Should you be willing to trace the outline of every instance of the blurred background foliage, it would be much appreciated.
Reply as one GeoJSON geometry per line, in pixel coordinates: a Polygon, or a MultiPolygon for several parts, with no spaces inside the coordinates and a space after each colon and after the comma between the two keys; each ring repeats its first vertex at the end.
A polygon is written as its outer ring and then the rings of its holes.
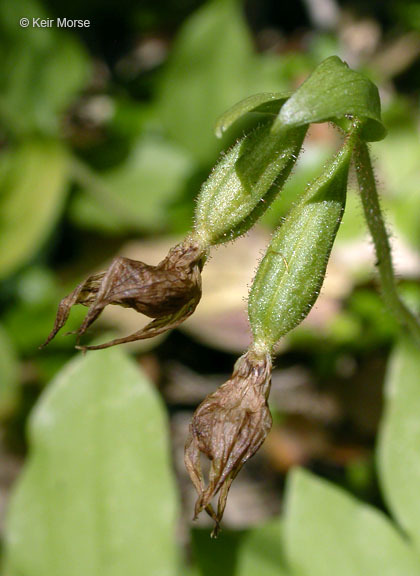
{"type": "MultiPolygon", "coordinates": [[[[245,126],[217,141],[212,130],[219,114],[239,100],[255,92],[293,90],[325,58],[335,53],[379,85],[388,137],[372,146],[385,215],[391,231],[396,269],[402,293],[414,307],[420,308],[420,142],[419,137],[420,69],[420,4],[414,0],[359,1],[307,0],[286,4],[272,0],[152,1],[0,0],[0,452],[0,529],[4,534],[4,515],[9,495],[29,450],[25,430],[29,414],[33,456],[14,499],[10,523],[14,553],[10,575],[89,574],[98,560],[87,544],[73,573],[68,560],[95,533],[94,522],[135,522],[135,517],[108,513],[83,517],[86,526],[73,546],[58,550],[59,564],[44,566],[42,533],[22,554],[20,541],[39,519],[39,510],[30,506],[55,487],[48,484],[48,470],[68,466],[84,471],[81,476],[61,479],[63,492],[54,496],[56,513],[50,524],[66,543],[74,537],[80,514],[93,494],[83,484],[93,474],[91,454],[104,453],[103,476],[108,477],[115,466],[128,471],[131,460],[136,462],[132,483],[119,485],[120,494],[136,492],[139,498],[133,508],[143,519],[143,533],[148,531],[154,508],[144,508],[145,487],[162,478],[149,500],[177,527],[177,550],[159,521],[141,541],[150,552],[150,568],[134,573],[137,558],[125,552],[123,544],[110,540],[110,549],[125,554],[128,562],[108,574],[173,574],[183,548],[193,574],[238,574],[282,574],[281,525],[274,519],[281,509],[285,476],[290,467],[303,464],[371,504],[385,508],[372,458],[382,407],[382,386],[388,358],[400,329],[381,302],[375,281],[373,249],[367,237],[353,177],[346,210],[319,302],[304,323],[281,343],[274,377],[271,406],[276,422],[263,449],[241,474],[233,488],[225,517],[226,531],[211,548],[205,519],[190,533],[193,492],[182,466],[182,451],[192,410],[208,392],[224,381],[236,356],[249,344],[245,299],[257,262],[270,236],[307,182],[320,173],[326,159],[336,146],[337,136],[328,124],[311,127],[301,159],[280,197],[253,232],[231,245],[218,249],[204,272],[204,297],[194,316],[179,330],[166,337],[126,347],[123,352],[95,352],[66,366],[75,354],[73,337],[60,336],[44,351],[37,350],[52,326],[58,301],[91,271],[100,269],[117,253],[155,264],[191,226],[195,195],[223,149],[231,145],[245,126]],[[139,406],[138,423],[134,414],[98,428],[83,416],[85,410],[102,415],[129,392],[120,374],[126,374],[134,389],[150,401],[150,414],[139,406]],[[90,28],[76,30],[19,28],[22,17],[90,19],[90,28]],[[171,455],[182,503],[178,510],[165,443],[165,412],[171,429],[171,455]],[[72,400],[73,371],[81,370],[87,391],[78,386],[72,400]],[[169,561],[161,566],[152,546],[166,546],[169,561]],[[155,451],[145,454],[140,445],[156,441],[155,451]],[[144,421],[162,430],[152,437],[144,421]],[[121,461],[127,443],[133,447],[121,461]],[[48,387],[36,409],[39,394],[48,387]],[[30,479],[46,477],[44,484],[30,479]]],[[[87,339],[104,338],[104,329],[122,335],[138,329],[144,320],[130,310],[108,310],[87,339]]],[[[83,310],[72,311],[68,327],[74,330],[83,316],[83,310]]],[[[418,574],[407,558],[403,574],[418,574]]],[[[313,482],[303,475],[295,480],[298,487],[313,482]]],[[[120,509],[131,511],[129,500],[120,509]]]]}

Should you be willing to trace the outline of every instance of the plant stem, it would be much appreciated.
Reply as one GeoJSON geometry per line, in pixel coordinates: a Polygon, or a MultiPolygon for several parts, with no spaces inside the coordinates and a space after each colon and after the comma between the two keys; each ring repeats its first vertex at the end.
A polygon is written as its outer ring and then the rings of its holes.
{"type": "Polygon", "coordinates": [[[368,147],[363,141],[359,140],[356,144],[354,151],[354,156],[359,188],[365,216],[374,243],[377,259],[377,263],[384,300],[397,319],[409,330],[416,341],[420,344],[420,322],[400,298],[397,290],[395,277],[392,262],[392,257],[388,234],[386,230],[379,202],[375,179],[368,147]]]}

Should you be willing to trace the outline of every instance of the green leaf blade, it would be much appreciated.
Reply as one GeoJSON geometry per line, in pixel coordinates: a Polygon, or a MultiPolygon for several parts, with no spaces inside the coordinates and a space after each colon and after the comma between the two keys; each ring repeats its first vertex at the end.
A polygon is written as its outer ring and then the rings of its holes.
{"type": "Polygon", "coordinates": [[[238,553],[237,568],[238,576],[287,576],[290,574],[286,566],[283,537],[283,525],[279,518],[277,518],[258,526],[254,527],[244,536],[238,553]]]}
{"type": "Polygon", "coordinates": [[[281,107],[290,95],[290,93],[259,93],[248,97],[234,105],[221,116],[216,123],[215,130],[216,135],[220,138],[235,122],[245,115],[251,113],[269,114],[276,115],[280,112],[281,107]]]}
{"type": "Polygon", "coordinates": [[[383,514],[371,507],[361,503],[334,486],[301,470],[296,470],[289,478],[287,494],[286,528],[285,532],[286,550],[292,573],[301,576],[329,576],[333,575],[348,576],[394,576],[398,575],[415,576],[420,575],[420,558],[406,542],[383,514]]]}
{"type": "Polygon", "coordinates": [[[90,63],[86,52],[75,36],[55,28],[46,28],[39,30],[35,27],[22,28],[18,24],[21,17],[45,19],[49,17],[43,6],[32,0],[18,0],[12,3],[5,0],[0,0],[0,53],[3,65],[0,70],[0,119],[6,128],[13,134],[21,136],[40,134],[52,136],[59,135],[61,116],[85,86],[90,73],[90,63]]]}
{"type": "Polygon", "coordinates": [[[67,152],[57,141],[28,140],[9,155],[3,157],[0,169],[0,234],[2,241],[2,250],[0,254],[0,279],[12,273],[29,260],[38,249],[47,236],[61,212],[67,191],[67,152]]]}
{"type": "Polygon", "coordinates": [[[218,116],[249,92],[250,64],[254,73],[254,56],[251,38],[242,13],[240,3],[235,0],[221,1],[215,0],[204,5],[189,18],[178,35],[161,87],[159,106],[159,113],[168,134],[174,141],[183,146],[203,165],[214,159],[221,147],[213,134],[213,128],[218,116]]]}
{"type": "Polygon", "coordinates": [[[194,165],[188,154],[181,148],[152,136],[143,136],[134,145],[127,159],[116,167],[100,173],[81,174],[79,164],[75,175],[81,185],[81,190],[75,197],[70,207],[71,218],[79,226],[112,234],[118,234],[130,232],[154,232],[167,230],[171,225],[170,208],[180,197],[186,182],[193,172],[194,165]]]}
{"type": "Polygon", "coordinates": [[[13,576],[76,576],[136,574],[141,566],[142,573],[152,576],[174,576],[177,570],[178,557],[174,536],[177,501],[169,460],[166,420],[155,391],[133,363],[120,350],[110,350],[78,358],[67,365],[45,393],[30,421],[31,451],[29,461],[12,498],[7,525],[7,554],[9,574],[13,576]]]}
{"type": "Polygon", "coordinates": [[[295,93],[289,98],[280,111],[278,119],[279,124],[289,127],[321,122],[334,121],[348,129],[348,116],[354,116],[364,121],[361,136],[368,141],[382,140],[386,136],[386,131],[382,123],[379,94],[376,86],[365,76],[352,70],[335,55],[323,61],[295,93]]]}
{"type": "Polygon", "coordinates": [[[401,343],[391,358],[386,380],[385,391],[385,411],[379,437],[377,458],[382,486],[386,500],[396,518],[420,551],[420,390],[420,349],[408,340],[401,343]]]}
{"type": "Polygon", "coordinates": [[[18,368],[19,368],[17,355],[6,332],[0,324],[0,412],[0,422],[12,412],[15,408],[17,403],[19,390],[18,385],[18,368]]]}

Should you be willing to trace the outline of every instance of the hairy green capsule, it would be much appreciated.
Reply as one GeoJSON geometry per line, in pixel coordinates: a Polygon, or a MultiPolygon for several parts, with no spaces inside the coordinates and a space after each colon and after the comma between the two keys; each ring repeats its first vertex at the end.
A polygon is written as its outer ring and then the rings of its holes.
{"type": "Polygon", "coordinates": [[[248,306],[249,317],[254,339],[254,348],[271,352],[273,347],[281,337],[294,328],[306,317],[317,298],[324,279],[327,263],[345,206],[348,171],[353,147],[353,138],[350,137],[341,150],[326,168],[321,176],[309,187],[299,203],[294,206],[274,236],[258,269],[251,289],[248,306]]]}
{"type": "Polygon", "coordinates": [[[201,189],[198,199],[195,215],[195,234],[203,246],[210,246],[232,240],[248,231],[269,206],[288,177],[297,159],[307,128],[303,126],[286,130],[277,122],[271,120],[262,124],[239,141],[222,157],[201,189]]]}

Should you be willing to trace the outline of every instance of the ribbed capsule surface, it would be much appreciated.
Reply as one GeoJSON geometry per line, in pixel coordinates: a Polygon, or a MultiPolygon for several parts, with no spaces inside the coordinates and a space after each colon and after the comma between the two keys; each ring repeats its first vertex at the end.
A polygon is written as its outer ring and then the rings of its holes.
{"type": "Polygon", "coordinates": [[[277,124],[270,121],[259,126],[236,143],[220,160],[202,187],[198,198],[195,216],[195,231],[203,244],[209,246],[229,241],[248,231],[256,221],[268,207],[289,175],[297,159],[306,131],[306,126],[286,130],[279,128],[277,124]]]}
{"type": "Polygon", "coordinates": [[[345,206],[348,171],[352,149],[351,141],[348,141],[315,182],[311,184],[299,202],[293,207],[280,227],[276,232],[258,269],[251,290],[248,305],[248,312],[256,349],[271,351],[280,338],[295,327],[306,317],[317,298],[324,279],[327,263],[345,206]]]}

